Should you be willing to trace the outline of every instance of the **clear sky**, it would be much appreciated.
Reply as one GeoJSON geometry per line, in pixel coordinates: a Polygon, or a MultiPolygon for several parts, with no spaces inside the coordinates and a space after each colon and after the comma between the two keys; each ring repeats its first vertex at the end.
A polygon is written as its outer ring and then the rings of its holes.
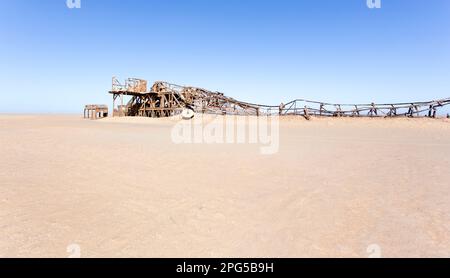
{"type": "Polygon", "coordinates": [[[1,89],[0,112],[24,112],[79,113],[87,103],[113,104],[108,93],[112,76],[145,78],[150,81],[162,80],[182,85],[192,85],[220,91],[239,100],[275,105],[296,98],[303,98],[331,102],[388,102],[430,100],[450,96],[450,0],[382,0],[382,9],[368,9],[365,0],[121,0],[81,0],[81,9],[67,9],[66,0],[0,0],[0,73],[1,89]]]}

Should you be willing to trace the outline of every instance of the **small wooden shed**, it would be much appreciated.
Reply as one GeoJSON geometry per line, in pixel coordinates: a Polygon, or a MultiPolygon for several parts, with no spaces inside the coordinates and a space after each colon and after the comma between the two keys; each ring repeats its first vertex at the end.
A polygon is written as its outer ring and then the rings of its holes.
{"type": "Polygon", "coordinates": [[[84,118],[91,119],[95,119],[108,117],[108,106],[106,105],[86,105],[84,111],[84,118]]]}

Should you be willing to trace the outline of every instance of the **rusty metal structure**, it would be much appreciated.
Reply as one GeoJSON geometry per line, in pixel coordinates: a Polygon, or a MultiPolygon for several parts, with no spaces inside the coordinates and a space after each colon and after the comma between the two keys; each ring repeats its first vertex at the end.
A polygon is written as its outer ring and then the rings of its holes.
{"type": "Polygon", "coordinates": [[[113,116],[167,117],[179,114],[185,109],[190,109],[197,113],[202,113],[228,115],[251,115],[255,116],[274,115],[298,115],[309,119],[314,116],[321,117],[425,117],[436,118],[438,109],[450,104],[450,98],[423,102],[384,104],[336,104],[298,99],[276,106],[256,104],[239,101],[226,96],[222,93],[195,87],[183,86],[160,81],[154,83],[152,87],[148,89],[146,80],[131,78],[122,83],[113,76],[111,93],[113,97],[113,116]],[[130,96],[131,98],[125,105],[123,96],[130,96]],[[121,102],[116,108],[116,101],[119,97],[121,102]]]}
{"type": "Polygon", "coordinates": [[[258,115],[260,107],[242,102],[236,100],[218,92],[212,92],[204,89],[193,87],[185,87],[160,81],[154,83],[150,90],[147,89],[147,81],[140,79],[128,79],[122,84],[114,76],[110,93],[113,97],[114,116],[131,116],[154,117],[166,117],[178,114],[184,109],[190,109],[200,113],[234,114],[245,115],[253,114],[258,115]],[[125,105],[124,101],[124,96],[130,96],[131,98],[125,105]],[[120,97],[120,105],[116,106],[116,101],[120,97]]]}

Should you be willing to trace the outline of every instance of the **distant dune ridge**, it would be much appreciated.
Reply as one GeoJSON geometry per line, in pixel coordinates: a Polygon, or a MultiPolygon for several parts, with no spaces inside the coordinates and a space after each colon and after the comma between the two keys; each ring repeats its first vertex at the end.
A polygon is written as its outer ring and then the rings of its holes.
{"type": "MultiPolygon", "coordinates": [[[[450,123],[448,119],[392,119],[312,118],[311,122],[299,117],[284,117],[279,119],[279,150],[271,155],[262,155],[258,144],[174,144],[171,135],[180,118],[153,119],[149,118],[108,118],[96,121],[84,120],[79,116],[0,115],[0,213],[0,257],[66,257],[74,255],[67,251],[75,250],[83,257],[374,257],[450,257],[450,123]]],[[[217,119],[211,116],[206,122],[217,119]]]]}

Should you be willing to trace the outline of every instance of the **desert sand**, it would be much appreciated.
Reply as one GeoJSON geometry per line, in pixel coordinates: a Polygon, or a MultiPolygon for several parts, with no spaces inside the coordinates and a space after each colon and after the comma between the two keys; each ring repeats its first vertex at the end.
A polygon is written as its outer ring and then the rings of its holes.
{"type": "Polygon", "coordinates": [[[0,257],[66,257],[70,256],[93,257],[450,257],[450,121],[443,119],[318,119],[285,118],[280,121],[279,151],[271,155],[262,155],[257,144],[174,144],[170,134],[177,119],[111,118],[96,121],[86,120],[77,115],[0,115],[0,257]]]}

